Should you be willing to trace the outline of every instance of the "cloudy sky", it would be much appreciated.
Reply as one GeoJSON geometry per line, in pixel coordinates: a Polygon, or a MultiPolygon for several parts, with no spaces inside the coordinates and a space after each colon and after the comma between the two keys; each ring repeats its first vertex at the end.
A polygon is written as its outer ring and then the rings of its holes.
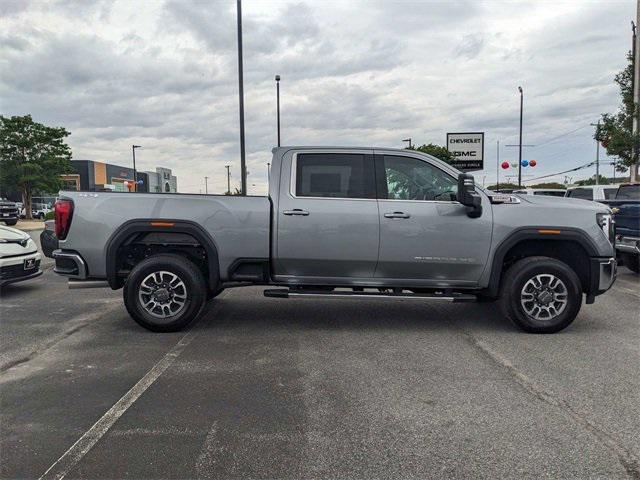
{"type": "MultiPolygon", "coordinates": [[[[517,143],[519,101],[517,85],[525,90],[525,143],[538,146],[526,149],[524,158],[536,159],[539,165],[525,173],[539,175],[561,171],[595,159],[592,122],[618,107],[619,97],[612,77],[624,67],[631,41],[630,24],[635,15],[635,1],[444,1],[397,2],[381,1],[317,1],[299,2],[244,0],[243,6],[246,136],[250,194],[266,192],[267,165],[276,139],[274,74],[281,74],[282,138],[285,145],[351,145],[401,147],[403,138],[412,137],[415,143],[444,143],[447,131],[486,131],[486,170],[476,177],[494,183],[497,139],[502,145],[517,143]]],[[[67,127],[74,158],[130,165],[130,144],[139,144],[138,169],[173,168],[181,192],[204,192],[204,176],[209,176],[209,192],[226,191],[225,165],[230,163],[234,185],[239,181],[239,152],[235,2],[231,0],[151,0],[89,1],[0,0],[0,114],[9,115],[31,114],[37,122],[67,127]]],[[[518,149],[501,148],[501,160],[515,160],[518,149]]],[[[572,175],[574,179],[593,175],[595,168],[572,175]]]]}

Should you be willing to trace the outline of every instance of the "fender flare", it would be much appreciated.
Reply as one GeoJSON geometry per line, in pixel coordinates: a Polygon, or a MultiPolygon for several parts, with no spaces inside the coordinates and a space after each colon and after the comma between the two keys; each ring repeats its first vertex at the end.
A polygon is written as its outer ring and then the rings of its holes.
{"type": "Polygon", "coordinates": [[[496,249],[492,259],[489,283],[487,289],[490,296],[497,297],[499,293],[500,282],[503,274],[502,267],[505,257],[509,250],[521,242],[529,240],[558,241],[572,241],[578,243],[587,253],[591,257],[598,256],[598,249],[590,237],[581,230],[573,228],[568,228],[548,227],[542,226],[540,227],[527,227],[519,229],[509,235],[500,243],[496,249]],[[541,234],[540,230],[557,231],[560,233],[548,234],[541,234]]]}
{"type": "Polygon", "coordinates": [[[117,252],[120,247],[132,234],[153,232],[158,233],[183,233],[193,236],[206,250],[209,275],[208,281],[210,289],[215,289],[219,280],[219,259],[217,247],[211,235],[197,223],[191,221],[168,219],[135,219],[126,222],[115,232],[111,236],[107,242],[105,250],[106,258],[106,274],[109,285],[113,290],[121,287],[118,282],[116,268],[117,252]]]}

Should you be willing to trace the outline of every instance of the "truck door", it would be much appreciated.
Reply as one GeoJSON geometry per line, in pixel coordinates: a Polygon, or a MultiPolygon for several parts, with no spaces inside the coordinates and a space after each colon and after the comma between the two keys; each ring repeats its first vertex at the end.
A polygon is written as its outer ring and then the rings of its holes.
{"type": "Polygon", "coordinates": [[[294,277],[296,281],[310,279],[330,283],[339,283],[346,278],[373,278],[378,255],[379,237],[379,216],[375,190],[375,168],[372,150],[322,150],[314,149],[285,154],[280,174],[280,189],[274,226],[277,230],[276,260],[274,266],[276,278],[285,281],[294,277]]]}
{"type": "Polygon", "coordinates": [[[376,174],[378,178],[380,221],[380,247],[379,260],[375,276],[379,278],[421,280],[415,284],[442,285],[450,282],[473,285],[478,281],[486,264],[491,242],[492,226],[492,211],[487,199],[483,195],[483,214],[478,218],[468,218],[466,207],[456,201],[457,178],[424,159],[401,153],[391,155],[376,155],[376,174]]]}

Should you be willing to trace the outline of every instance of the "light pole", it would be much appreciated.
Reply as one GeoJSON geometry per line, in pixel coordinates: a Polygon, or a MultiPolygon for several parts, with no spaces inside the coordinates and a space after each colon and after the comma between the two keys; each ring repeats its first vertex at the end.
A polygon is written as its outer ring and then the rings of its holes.
{"type": "Polygon", "coordinates": [[[496,185],[496,192],[500,191],[499,190],[499,179],[500,159],[500,143],[498,139],[497,141],[497,165],[496,170],[497,174],[496,185]]]}
{"type": "Polygon", "coordinates": [[[270,180],[270,171],[271,163],[268,162],[267,164],[268,174],[268,183],[270,180]]]}
{"type": "Polygon", "coordinates": [[[279,147],[281,146],[281,142],[280,119],[280,89],[279,84],[281,79],[280,75],[276,75],[275,77],[276,85],[277,107],[277,146],[279,147]]]}
{"type": "Polygon", "coordinates": [[[518,176],[518,186],[521,187],[522,175],[522,140],[523,118],[523,90],[521,86],[519,86],[518,89],[520,93],[520,113],[519,136],[519,153],[518,176]]]}
{"type": "Polygon", "coordinates": [[[227,194],[229,195],[231,194],[230,185],[230,165],[226,165],[225,167],[227,170],[227,175],[228,187],[227,194]]]}
{"type": "Polygon", "coordinates": [[[239,100],[240,139],[241,173],[241,195],[247,195],[246,178],[246,167],[245,144],[244,108],[243,79],[243,58],[242,35],[242,23],[241,0],[237,0],[237,26],[238,48],[239,100]]]}
{"type": "Polygon", "coordinates": [[[410,149],[412,149],[413,145],[412,144],[412,140],[410,137],[406,139],[401,140],[404,142],[408,142],[409,146],[407,147],[410,149]]]}
{"type": "Polygon", "coordinates": [[[208,176],[204,176],[205,184],[205,194],[208,194],[208,178],[209,178],[208,176]]]}
{"type": "Polygon", "coordinates": [[[596,144],[596,185],[599,185],[599,158],[600,144],[599,140],[600,128],[600,120],[598,120],[598,122],[594,124],[595,123],[591,123],[590,125],[596,127],[596,132],[595,136],[596,144]]]}
{"type": "Polygon", "coordinates": [[[141,146],[137,145],[132,145],[133,168],[134,186],[134,192],[138,191],[137,190],[137,179],[136,162],[135,151],[137,148],[141,148],[141,146]]]}

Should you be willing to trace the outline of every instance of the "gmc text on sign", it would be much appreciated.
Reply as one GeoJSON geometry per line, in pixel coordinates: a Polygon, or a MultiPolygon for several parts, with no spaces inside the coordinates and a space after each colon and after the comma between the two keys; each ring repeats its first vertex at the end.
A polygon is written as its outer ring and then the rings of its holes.
{"type": "Polygon", "coordinates": [[[467,133],[447,133],[447,150],[452,153],[455,158],[452,164],[457,169],[463,171],[483,170],[484,148],[484,132],[469,132],[467,133]]]}

